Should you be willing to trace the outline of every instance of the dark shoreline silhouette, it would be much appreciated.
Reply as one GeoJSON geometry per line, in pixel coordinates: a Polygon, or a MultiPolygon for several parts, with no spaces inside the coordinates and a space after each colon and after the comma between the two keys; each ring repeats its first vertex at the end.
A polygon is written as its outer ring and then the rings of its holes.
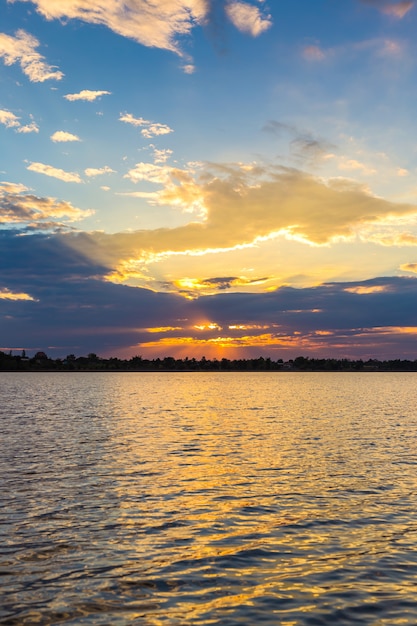
{"type": "Polygon", "coordinates": [[[332,371],[357,372],[376,371],[402,372],[411,371],[417,371],[417,360],[395,359],[381,361],[376,359],[357,360],[330,358],[313,358],[301,356],[287,361],[280,359],[274,360],[264,357],[244,359],[206,359],[203,355],[201,359],[189,358],[177,359],[170,356],[163,358],[147,359],[140,356],[135,356],[129,359],[120,359],[116,357],[102,358],[93,353],[77,357],[71,354],[63,359],[51,359],[43,352],[39,352],[30,358],[26,356],[24,351],[20,356],[0,351],[0,371],[32,372],[77,371],[109,371],[144,372],[165,371],[169,372],[178,371],[223,371],[317,371],[321,372],[332,371]]]}

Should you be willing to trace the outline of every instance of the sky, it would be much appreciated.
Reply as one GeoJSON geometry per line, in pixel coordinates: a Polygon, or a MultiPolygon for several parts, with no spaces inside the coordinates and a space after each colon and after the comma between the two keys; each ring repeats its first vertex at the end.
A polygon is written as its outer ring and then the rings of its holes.
{"type": "Polygon", "coordinates": [[[40,349],[53,358],[94,353],[102,357],[255,358],[261,356],[286,360],[299,356],[359,359],[417,358],[417,44],[417,5],[413,0],[103,0],[0,0],[0,350],[33,354],[40,349]]]}

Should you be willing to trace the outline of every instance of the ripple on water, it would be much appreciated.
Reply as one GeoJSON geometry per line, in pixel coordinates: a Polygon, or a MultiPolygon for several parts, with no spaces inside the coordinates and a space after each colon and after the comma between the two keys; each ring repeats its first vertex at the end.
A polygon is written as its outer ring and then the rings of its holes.
{"type": "Polygon", "coordinates": [[[191,374],[7,375],[2,378],[3,405],[0,411],[0,469],[4,485],[0,494],[0,515],[4,539],[0,545],[0,623],[12,626],[82,625],[244,625],[259,624],[291,626],[321,625],[412,626],[417,625],[417,517],[415,511],[417,485],[415,413],[417,391],[412,374],[363,375],[191,374]]]}

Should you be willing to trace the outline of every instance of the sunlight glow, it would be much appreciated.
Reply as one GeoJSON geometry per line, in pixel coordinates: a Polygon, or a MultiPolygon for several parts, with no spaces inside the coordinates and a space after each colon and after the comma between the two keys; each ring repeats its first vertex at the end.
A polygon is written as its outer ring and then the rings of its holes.
{"type": "Polygon", "coordinates": [[[348,287],[344,289],[345,292],[354,293],[360,295],[385,292],[389,291],[388,287],[384,285],[378,286],[362,286],[348,287]]]}
{"type": "Polygon", "coordinates": [[[20,300],[31,301],[38,301],[27,293],[17,292],[13,292],[7,289],[1,289],[0,292],[0,299],[16,301],[20,300]]]}

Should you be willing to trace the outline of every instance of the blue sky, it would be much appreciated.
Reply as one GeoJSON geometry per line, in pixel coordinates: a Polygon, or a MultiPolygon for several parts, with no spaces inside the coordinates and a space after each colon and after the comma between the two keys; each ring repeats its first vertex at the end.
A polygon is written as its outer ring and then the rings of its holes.
{"type": "Polygon", "coordinates": [[[0,350],[43,350],[52,356],[95,352],[103,356],[165,356],[250,357],[260,355],[287,358],[302,355],[389,358],[415,358],[417,329],[415,317],[417,246],[416,11],[413,0],[282,1],[242,0],[104,0],[98,5],[85,0],[0,0],[0,350]]]}

